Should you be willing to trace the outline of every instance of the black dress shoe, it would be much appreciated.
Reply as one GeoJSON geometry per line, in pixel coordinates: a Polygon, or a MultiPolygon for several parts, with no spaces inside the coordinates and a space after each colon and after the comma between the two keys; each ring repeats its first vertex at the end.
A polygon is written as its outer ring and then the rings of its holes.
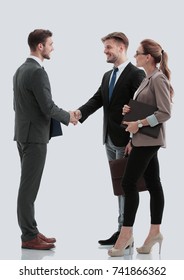
{"type": "Polygon", "coordinates": [[[114,245],[115,244],[117,239],[118,239],[120,232],[118,231],[114,233],[109,239],[104,240],[100,240],[97,242],[101,245],[114,245]]]}

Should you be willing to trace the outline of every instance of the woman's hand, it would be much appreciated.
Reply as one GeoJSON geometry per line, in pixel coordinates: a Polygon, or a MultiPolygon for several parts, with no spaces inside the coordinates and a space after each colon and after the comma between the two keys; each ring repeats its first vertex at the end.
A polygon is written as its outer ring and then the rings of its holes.
{"type": "Polygon", "coordinates": [[[139,130],[137,121],[134,121],[130,122],[124,121],[123,124],[127,125],[127,128],[124,130],[130,133],[134,133],[133,134],[137,133],[138,129],[139,130]]]}
{"type": "Polygon", "coordinates": [[[124,106],[122,109],[122,115],[124,115],[130,111],[130,106],[126,105],[125,105],[124,106]]]}

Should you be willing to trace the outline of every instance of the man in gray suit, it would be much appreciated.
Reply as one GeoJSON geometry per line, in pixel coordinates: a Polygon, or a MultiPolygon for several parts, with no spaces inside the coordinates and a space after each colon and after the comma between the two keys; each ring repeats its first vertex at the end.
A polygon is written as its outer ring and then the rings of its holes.
{"type": "MultiPolygon", "coordinates": [[[[34,249],[41,250],[55,248],[56,238],[48,238],[39,232],[35,218],[34,211],[34,205],[38,192],[45,163],[47,148],[47,144],[51,136],[51,120],[60,125],[60,122],[67,126],[70,122],[77,125],[77,121],[72,112],[68,112],[56,106],[52,99],[51,90],[48,76],[42,65],[44,59],[50,59],[50,54],[53,50],[52,32],[48,30],[36,29],[28,35],[28,44],[30,48],[30,56],[17,70],[13,78],[14,98],[15,122],[15,131],[14,140],[16,140],[21,162],[21,176],[17,204],[18,223],[22,232],[22,248],[34,249]]],[[[57,131],[53,133],[57,135],[57,131]]]]}

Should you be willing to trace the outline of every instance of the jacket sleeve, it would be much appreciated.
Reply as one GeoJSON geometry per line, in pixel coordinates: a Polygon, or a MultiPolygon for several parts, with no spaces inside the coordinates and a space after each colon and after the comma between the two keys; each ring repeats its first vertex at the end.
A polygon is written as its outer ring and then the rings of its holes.
{"type": "Polygon", "coordinates": [[[44,114],[57,120],[66,125],[70,124],[69,123],[70,118],[70,114],[66,111],[60,108],[56,105],[52,99],[51,90],[49,79],[47,74],[45,70],[41,68],[40,68],[35,71],[34,72],[31,78],[32,90],[33,93],[38,103],[41,110],[44,114]]]}
{"type": "Polygon", "coordinates": [[[171,116],[171,109],[170,90],[170,83],[163,73],[161,75],[156,76],[154,83],[154,88],[156,100],[157,107],[158,109],[154,114],[159,123],[162,123],[168,120],[171,116]]]}
{"type": "Polygon", "coordinates": [[[88,117],[100,108],[101,108],[103,104],[101,91],[101,87],[100,86],[98,90],[85,104],[78,108],[81,112],[82,114],[82,118],[80,120],[81,123],[85,121],[88,117]]]}

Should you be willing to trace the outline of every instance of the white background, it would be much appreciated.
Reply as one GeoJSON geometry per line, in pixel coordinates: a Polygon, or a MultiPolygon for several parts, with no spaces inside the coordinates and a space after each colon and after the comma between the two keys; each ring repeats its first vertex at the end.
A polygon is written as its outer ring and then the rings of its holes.
{"type": "MultiPolygon", "coordinates": [[[[1,108],[0,112],[1,128],[0,162],[1,166],[1,192],[0,215],[1,226],[0,237],[1,241],[0,258],[5,260],[34,259],[63,259],[74,260],[87,259],[91,260],[108,259],[107,250],[99,248],[97,241],[108,237],[117,230],[117,199],[113,194],[110,175],[104,147],[102,143],[102,123],[103,119],[102,108],[86,120],[83,125],[63,127],[64,136],[52,139],[48,146],[48,154],[41,186],[36,203],[36,217],[40,231],[47,235],[54,235],[57,239],[57,246],[54,252],[36,252],[20,249],[20,231],[17,224],[16,209],[16,203],[20,172],[19,157],[13,137],[14,123],[12,80],[13,75],[16,70],[25,60],[29,54],[27,39],[28,34],[36,28],[44,28],[53,31],[54,50],[50,61],[45,61],[45,68],[49,75],[52,89],[53,99],[58,106],[66,110],[74,110],[84,103],[95,93],[99,86],[104,72],[111,69],[112,65],[106,63],[106,57],[103,52],[102,37],[113,31],[122,31],[130,38],[130,44],[128,55],[131,61],[135,63],[133,56],[141,40],[147,38],[154,39],[160,43],[169,56],[169,66],[172,72],[172,84],[175,90],[175,94],[171,120],[167,124],[167,149],[161,149],[159,154],[162,180],[165,193],[165,209],[162,228],[164,239],[161,259],[168,260],[182,260],[184,251],[183,234],[184,193],[182,180],[183,164],[183,75],[183,29],[184,23],[183,16],[182,1],[178,0],[172,1],[161,0],[150,1],[142,0],[136,1],[110,0],[92,1],[82,0],[52,1],[34,0],[30,1],[20,0],[13,1],[7,0],[0,3],[1,43],[1,108]]],[[[147,193],[142,193],[134,229],[135,246],[140,246],[147,234],[149,227],[149,197],[147,193]]],[[[157,248],[153,254],[141,257],[134,252],[133,259],[159,259],[157,248]]]]}

